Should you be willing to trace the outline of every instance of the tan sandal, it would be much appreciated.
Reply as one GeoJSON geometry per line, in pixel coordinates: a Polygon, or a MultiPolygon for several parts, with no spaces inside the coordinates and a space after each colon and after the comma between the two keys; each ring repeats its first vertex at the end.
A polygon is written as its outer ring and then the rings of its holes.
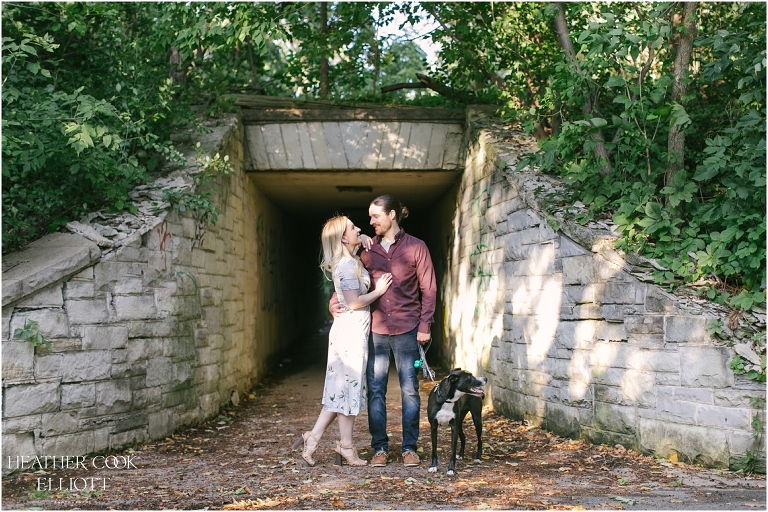
{"type": "Polygon", "coordinates": [[[335,450],[336,454],[336,464],[340,466],[342,465],[342,457],[350,466],[366,466],[368,461],[360,459],[354,445],[348,446],[343,446],[340,441],[337,441],[335,450]]]}
{"type": "Polygon", "coordinates": [[[291,449],[296,449],[303,444],[302,457],[307,463],[310,466],[314,466],[315,462],[312,457],[318,446],[319,442],[317,438],[315,438],[311,431],[306,432],[291,445],[291,449]]]}

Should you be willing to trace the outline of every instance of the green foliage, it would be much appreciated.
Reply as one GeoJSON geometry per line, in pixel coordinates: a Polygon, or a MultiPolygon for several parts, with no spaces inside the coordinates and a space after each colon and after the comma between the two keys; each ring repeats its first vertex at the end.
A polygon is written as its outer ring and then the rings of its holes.
{"type": "Polygon", "coordinates": [[[2,14],[3,32],[2,148],[3,166],[3,252],[16,249],[49,231],[54,231],[91,210],[105,206],[114,211],[132,207],[127,192],[147,178],[147,173],[168,160],[180,161],[169,143],[162,143],[173,127],[164,120],[169,111],[174,89],[165,77],[154,72],[153,61],[144,56],[139,43],[131,42],[138,31],[151,27],[149,14],[131,4],[19,4],[4,5],[2,14]]]}
{"type": "Polygon", "coordinates": [[[167,189],[163,191],[163,201],[170,203],[172,209],[183,213],[189,211],[193,213],[198,226],[204,226],[208,224],[216,224],[220,211],[213,201],[217,190],[207,187],[213,180],[217,174],[226,175],[234,170],[227,156],[221,157],[218,152],[212,159],[209,155],[204,156],[198,142],[197,149],[196,163],[198,170],[193,176],[195,183],[195,190],[183,189],[167,189]]]}
{"type": "Polygon", "coordinates": [[[670,4],[594,4],[564,4],[580,66],[566,59],[548,64],[552,71],[544,104],[527,110],[529,126],[542,117],[558,116],[562,123],[561,131],[542,143],[540,151],[517,166],[536,165],[565,179],[571,186],[572,198],[588,205],[590,219],[611,216],[621,236],[616,245],[619,249],[641,253],[658,261],[666,269],[655,273],[656,282],[668,285],[705,280],[718,281],[720,293],[712,289],[708,298],[718,298],[736,309],[750,309],[753,304],[765,302],[766,115],[765,106],[765,25],[764,4],[702,4],[699,35],[695,43],[695,56],[701,67],[688,78],[688,94],[679,101],[672,101],[672,17],[678,8],[670,4]],[[673,126],[685,129],[686,151],[682,169],[670,183],[665,183],[668,133],[673,126]],[[611,175],[601,175],[604,165],[594,156],[595,137],[599,128],[610,156],[611,175]],[[597,115],[586,119],[581,107],[598,96],[597,115]]]}
{"type": "Polygon", "coordinates": [[[37,321],[31,320],[26,320],[24,327],[15,329],[13,338],[27,341],[34,347],[43,345],[50,349],[52,345],[48,339],[43,334],[39,332],[39,325],[37,321]]]}
{"type": "Polygon", "coordinates": [[[747,360],[737,353],[732,360],[728,363],[728,367],[732,369],[736,375],[743,375],[752,380],[759,382],[766,382],[766,332],[760,332],[753,336],[751,345],[755,353],[760,357],[760,364],[756,364],[757,360],[753,363],[747,360]]]}

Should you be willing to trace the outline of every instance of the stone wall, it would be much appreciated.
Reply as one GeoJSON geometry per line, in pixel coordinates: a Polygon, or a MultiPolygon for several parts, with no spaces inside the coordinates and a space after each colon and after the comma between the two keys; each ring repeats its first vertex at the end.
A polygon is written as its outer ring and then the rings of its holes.
{"type": "MultiPolygon", "coordinates": [[[[162,186],[190,186],[192,167],[180,169],[150,185],[140,186],[132,195],[139,212],[131,216],[91,215],[69,228],[82,235],[55,233],[4,259],[3,280],[2,377],[3,390],[2,445],[4,455],[81,455],[165,437],[176,429],[214,416],[221,406],[236,400],[262,377],[279,352],[286,349],[299,328],[286,295],[292,281],[283,214],[260,193],[243,171],[245,154],[242,122],[233,117],[220,121],[200,142],[208,154],[228,155],[235,171],[215,179],[215,201],[221,211],[216,224],[201,229],[189,213],[172,212],[162,201],[162,186]],[[52,342],[52,349],[13,339],[14,331],[24,326],[26,320],[37,320],[41,332],[52,342]]],[[[194,139],[187,145],[188,163],[194,162],[194,139]]]]}
{"type": "MultiPolygon", "coordinates": [[[[441,227],[432,241],[447,255],[440,266],[444,358],[450,363],[486,375],[490,380],[490,401],[502,414],[527,421],[562,435],[602,443],[623,445],[666,458],[676,452],[681,461],[717,466],[736,466],[749,449],[765,456],[765,446],[757,447],[752,438],[752,397],[765,396],[765,386],[735,375],[726,365],[735,352],[709,335],[705,326],[710,319],[722,318],[727,314],[698,299],[674,296],[648,282],[653,263],[615,252],[610,223],[592,223],[589,227],[549,217],[539,203],[560,184],[531,172],[512,172],[520,154],[537,150],[534,142],[518,131],[503,128],[480,110],[468,111],[466,168],[459,186],[435,209],[432,225],[441,227]]],[[[754,328],[765,329],[765,313],[753,316],[754,328]]],[[[742,321],[740,336],[751,327],[742,321]]]]}

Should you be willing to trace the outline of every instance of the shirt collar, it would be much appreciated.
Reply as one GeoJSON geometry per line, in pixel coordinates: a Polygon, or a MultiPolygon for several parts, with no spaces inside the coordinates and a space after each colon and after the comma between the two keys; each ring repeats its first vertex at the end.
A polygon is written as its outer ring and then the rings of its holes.
{"type": "MultiPolygon", "coordinates": [[[[404,228],[403,230],[402,226],[396,235],[395,235],[393,244],[396,243],[404,237],[405,233],[404,228]]],[[[373,238],[374,243],[378,244],[380,245],[383,238],[378,235],[373,238]]]]}

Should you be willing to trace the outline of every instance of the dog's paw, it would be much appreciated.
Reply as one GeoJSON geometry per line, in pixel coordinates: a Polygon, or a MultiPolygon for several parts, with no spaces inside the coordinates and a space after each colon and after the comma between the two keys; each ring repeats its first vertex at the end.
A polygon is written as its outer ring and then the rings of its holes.
{"type": "Polygon", "coordinates": [[[449,470],[445,473],[449,476],[451,476],[455,475],[455,474],[454,470],[449,470]]]}
{"type": "Polygon", "coordinates": [[[436,473],[437,471],[437,466],[431,466],[428,468],[428,472],[432,473],[436,473]]]}
{"type": "Polygon", "coordinates": [[[474,463],[482,463],[482,460],[478,458],[476,458],[475,460],[474,458],[474,463]]]}
{"type": "Polygon", "coordinates": [[[463,455],[458,455],[457,453],[456,458],[456,460],[461,460],[463,459],[463,455]]]}

